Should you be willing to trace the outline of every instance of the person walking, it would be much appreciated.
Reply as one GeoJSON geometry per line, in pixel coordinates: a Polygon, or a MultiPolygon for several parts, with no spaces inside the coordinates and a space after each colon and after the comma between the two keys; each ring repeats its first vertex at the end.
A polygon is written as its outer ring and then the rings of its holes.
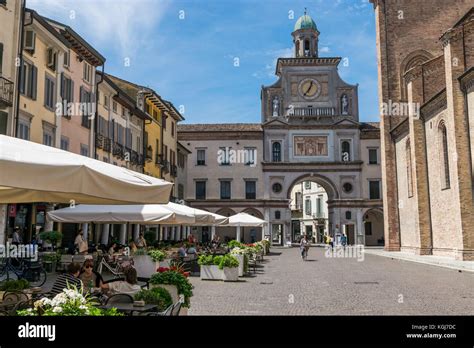
{"type": "Polygon", "coordinates": [[[302,259],[304,260],[307,258],[309,246],[309,241],[308,243],[307,236],[305,235],[303,235],[303,237],[300,241],[300,250],[302,259]]]}
{"type": "Polygon", "coordinates": [[[342,234],[341,239],[341,244],[343,247],[344,248],[346,247],[347,243],[347,236],[344,234],[342,234]]]}

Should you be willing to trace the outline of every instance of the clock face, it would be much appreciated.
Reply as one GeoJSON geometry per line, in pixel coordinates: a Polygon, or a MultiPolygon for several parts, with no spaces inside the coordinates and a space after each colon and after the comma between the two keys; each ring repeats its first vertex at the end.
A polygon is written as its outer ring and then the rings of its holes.
{"type": "Polygon", "coordinates": [[[299,85],[299,95],[305,99],[314,99],[318,97],[320,95],[321,91],[321,87],[320,83],[316,80],[311,78],[307,78],[307,79],[302,80],[299,85]]]}

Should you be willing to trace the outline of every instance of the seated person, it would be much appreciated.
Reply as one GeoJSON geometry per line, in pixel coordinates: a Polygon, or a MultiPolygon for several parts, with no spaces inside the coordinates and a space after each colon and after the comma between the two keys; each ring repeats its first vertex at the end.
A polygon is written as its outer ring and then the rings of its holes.
{"type": "Polygon", "coordinates": [[[178,250],[178,253],[179,257],[185,257],[186,255],[186,249],[183,242],[182,244],[181,242],[180,247],[178,250]]]}
{"type": "Polygon", "coordinates": [[[138,250],[136,243],[132,240],[131,240],[129,244],[130,253],[133,254],[138,250]]]}
{"type": "Polygon", "coordinates": [[[80,264],[72,262],[68,265],[67,269],[67,273],[62,274],[58,276],[53,285],[51,292],[51,294],[56,295],[60,293],[69,286],[76,286],[79,291],[82,291],[83,285],[82,281],[78,278],[81,270],[80,264]]]}
{"type": "Polygon", "coordinates": [[[84,292],[92,292],[92,288],[100,288],[103,283],[103,279],[100,274],[93,270],[94,264],[92,259],[86,259],[83,264],[82,270],[79,276],[84,286],[84,292]]]}
{"type": "Polygon", "coordinates": [[[139,292],[141,288],[137,283],[137,273],[136,269],[132,267],[127,267],[124,271],[125,280],[118,281],[102,284],[101,287],[102,290],[108,291],[108,295],[112,295],[121,293],[126,294],[133,296],[139,292]]]}
{"type": "Polygon", "coordinates": [[[190,255],[196,255],[197,253],[197,251],[194,245],[191,245],[187,250],[187,254],[190,255]]]}

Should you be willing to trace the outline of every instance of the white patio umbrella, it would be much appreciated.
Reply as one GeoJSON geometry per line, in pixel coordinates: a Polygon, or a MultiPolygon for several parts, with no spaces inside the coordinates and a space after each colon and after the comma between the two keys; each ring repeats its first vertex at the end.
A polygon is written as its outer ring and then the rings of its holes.
{"type": "Polygon", "coordinates": [[[229,220],[226,226],[235,226],[237,227],[236,236],[236,240],[240,242],[241,238],[240,237],[240,228],[243,227],[262,227],[267,223],[266,221],[253,216],[242,212],[229,217],[229,220]]]}
{"type": "Polygon", "coordinates": [[[180,204],[170,202],[164,206],[173,211],[181,212],[195,216],[195,222],[191,225],[197,226],[201,225],[203,226],[221,224],[227,222],[229,218],[224,216],[199,209],[180,204]]]}
{"type": "Polygon", "coordinates": [[[43,202],[68,203],[101,204],[164,204],[168,202],[172,187],[172,183],[90,158],[47,146],[16,138],[0,135],[0,204],[12,203],[43,202]]]}
{"type": "Polygon", "coordinates": [[[74,207],[70,207],[48,212],[46,217],[50,220],[59,222],[78,223],[94,222],[97,223],[113,223],[118,224],[122,223],[145,224],[157,225],[158,224],[176,225],[185,224],[190,224],[194,223],[195,219],[193,215],[168,208],[166,205],[151,204],[143,205],[86,205],[82,204],[74,207]]]}

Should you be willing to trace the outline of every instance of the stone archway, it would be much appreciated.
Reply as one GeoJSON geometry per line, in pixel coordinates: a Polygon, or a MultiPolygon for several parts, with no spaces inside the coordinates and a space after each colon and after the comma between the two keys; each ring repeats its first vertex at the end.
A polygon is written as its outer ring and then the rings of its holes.
{"type": "Polygon", "coordinates": [[[363,219],[365,234],[365,246],[384,246],[384,224],[383,213],[382,209],[376,208],[372,208],[367,210],[364,214],[363,219]]]}
{"type": "Polygon", "coordinates": [[[294,244],[303,234],[307,235],[313,243],[324,243],[325,235],[334,235],[333,231],[335,227],[340,228],[339,223],[339,208],[335,207],[334,202],[341,196],[335,184],[328,177],[318,174],[311,173],[301,175],[294,179],[288,187],[287,196],[290,202],[291,218],[289,229],[289,237],[294,244]],[[317,184],[324,189],[322,196],[326,199],[321,204],[321,198],[315,198],[321,196],[320,192],[314,195],[306,193],[302,190],[302,200],[301,204],[304,205],[304,209],[296,209],[296,214],[293,206],[295,198],[291,196],[294,188],[304,182],[312,182],[317,184]],[[306,208],[306,197],[310,196],[311,212],[309,216],[306,208]],[[317,205],[325,207],[321,211],[319,207],[315,210],[312,206],[313,202],[315,208],[317,205]]]}

